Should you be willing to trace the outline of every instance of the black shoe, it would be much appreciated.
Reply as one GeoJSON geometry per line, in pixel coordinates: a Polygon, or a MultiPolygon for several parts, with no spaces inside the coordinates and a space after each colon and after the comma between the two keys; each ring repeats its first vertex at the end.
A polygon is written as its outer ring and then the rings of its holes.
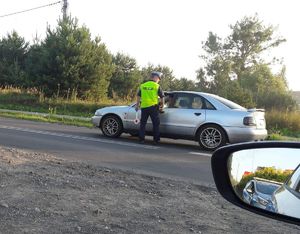
{"type": "Polygon", "coordinates": [[[159,145],[159,141],[153,141],[153,145],[159,145]]]}
{"type": "Polygon", "coordinates": [[[144,144],[146,142],[143,140],[139,140],[140,145],[141,144],[144,144]]]}

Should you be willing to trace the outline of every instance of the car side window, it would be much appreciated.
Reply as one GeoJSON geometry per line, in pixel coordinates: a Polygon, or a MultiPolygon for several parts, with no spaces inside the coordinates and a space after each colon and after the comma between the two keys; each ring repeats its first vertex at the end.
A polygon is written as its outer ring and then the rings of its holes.
{"type": "Polygon", "coordinates": [[[216,109],[210,102],[205,99],[204,101],[206,109],[211,110],[216,110],[216,109]]]}
{"type": "Polygon", "coordinates": [[[193,94],[180,94],[180,93],[175,95],[174,106],[174,108],[185,109],[204,109],[205,107],[204,99],[201,96],[193,94]]]}
{"type": "Polygon", "coordinates": [[[198,96],[194,96],[192,100],[192,109],[203,109],[204,107],[204,105],[202,97],[198,96]]]}
{"type": "Polygon", "coordinates": [[[164,108],[176,108],[174,107],[175,103],[175,98],[174,94],[170,93],[168,95],[167,93],[164,99],[164,108]]]}
{"type": "Polygon", "coordinates": [[[188,109],[208,109],[215,110],[215,107],[209,102],[204,98],[201,96],[193,94],[181,93],[170,93],[166,95],[165,100],[165,108],[169,108],[188,109]]]}
{"type": "Polygon", "coordinates": [[[176,95],[175,98],[174,104],[174,108],[185,109],[191,109],[191,100],[189,96],[188,95],[184,95],[180,94],[178,95],[176,95]]]}

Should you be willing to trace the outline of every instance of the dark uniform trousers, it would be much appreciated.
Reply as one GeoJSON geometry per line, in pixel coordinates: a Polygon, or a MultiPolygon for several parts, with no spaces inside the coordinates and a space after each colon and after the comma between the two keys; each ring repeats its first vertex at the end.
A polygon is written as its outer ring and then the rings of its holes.
{"type": "Polygon", "coordinates": [[[145,108],[141,108],[141,114],[140,129],[139,136],[140,140],[144,140],[145,138],[145,130],[148,118],[150,116],[153,126],[153,140],[157,143],[160,139],[159,127],[160,123],[159,114],[159,109],[158,105],[155,105],[150,107],[145,108]]]}

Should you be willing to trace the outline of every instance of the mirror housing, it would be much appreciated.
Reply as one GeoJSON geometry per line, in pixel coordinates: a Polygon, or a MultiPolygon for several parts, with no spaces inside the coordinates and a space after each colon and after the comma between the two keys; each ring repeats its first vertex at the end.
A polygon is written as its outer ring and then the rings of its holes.
{"type": "Polygon", "coordinates": [[[220,148],[214,152],[211,160],[211,164],[214,180],[217,188],[221,195],[228,201],[237,206],[241,208],[255,213],[261,215],[274,219],[298,225],[300,225],[300,219],[273,212],[266,210],[261,209],[250,205],[242,201],[238,196],[233,188],[230,178],[229,174],[228,165],[228,161],[232,154],[236,152],[244,150],[257,149],[264,149],[281,148],[300,149],[300,143],[290,142],[274,142],[264,142],[246,143],[231,145],[220,148]]]}

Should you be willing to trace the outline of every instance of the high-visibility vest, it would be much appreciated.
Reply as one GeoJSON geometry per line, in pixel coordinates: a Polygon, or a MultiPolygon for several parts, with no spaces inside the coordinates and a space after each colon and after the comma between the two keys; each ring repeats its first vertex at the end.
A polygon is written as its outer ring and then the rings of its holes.
{"type": "Polygon", "coordinates": [[[158,96],[159,84],[153,81],[148,81],[140,85],[141,97],[141,108],[145,108],[159,104],[158,103],[158,96]]]}

